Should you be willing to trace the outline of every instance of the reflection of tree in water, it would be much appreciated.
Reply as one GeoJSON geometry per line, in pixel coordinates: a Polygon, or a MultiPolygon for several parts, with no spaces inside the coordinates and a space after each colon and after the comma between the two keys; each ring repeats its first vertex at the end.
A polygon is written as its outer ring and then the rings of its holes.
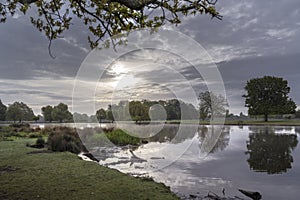
{"type": "Polygon", "coordinates": [[[151,142],[163,142],[170,141],[175,137],[177,132],[178,132],[179,126],[179,125],[175,124],[177,125],[169,126],[165,126],[156,134],[148,139],[150,143],[151,142]]]}
{"type": "Polygon", "coordinates": [[[293,158],[291,154],[292,150],[294,150],[298,144],[297,135],[293,134],[276,134],[273,128],[269,127],[254,127],[250,128],[249,140],[247,142],[247,147],[248,151],[245,153],[250,155],[247,161],[253,171],[266,172],[269,174],[273,174],[285,172],[289,169],[292,168],[291,163],[293,162],[293,158]]]}
{"type": "Polygon", "coordinates": [[[200,127],[198,132],[202,151],[206,151],[201,153],[216,153],[222,151],[228,146],[230,139],[230,128],[228,127],[223,127],[222,130],[217,129],[213,126],[211,127],[204,126],[200,127]],[[205,145],[207,147],[202,147],[205,145]]]}
{"type": "Polygon", "coordinates": [[[296,126],[298,127],[295,127],[295,132],[298,134],[300,134],[300,127],[296,126]]]}
{"type": "Polygon", "coordinates": [[[194,136],[197,130],[197,126],[194,126],[174,124],[175,125],[165,125],[162,130],[161,129],[158,133],[151,137],[147,139],[144,139],[150,142],[165,142],[170,141],[173,143],[179,143],[184,141],[188,139],[192,139],[194,136]]]}

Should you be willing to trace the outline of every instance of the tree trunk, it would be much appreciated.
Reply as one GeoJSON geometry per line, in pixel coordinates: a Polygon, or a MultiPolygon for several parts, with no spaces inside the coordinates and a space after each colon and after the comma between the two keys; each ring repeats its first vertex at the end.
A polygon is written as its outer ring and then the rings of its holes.
{"type": "Polygon", "coordinates": [[[264,114],[264,121],[267,122],[268,122],[268,114],[264,114]]]}

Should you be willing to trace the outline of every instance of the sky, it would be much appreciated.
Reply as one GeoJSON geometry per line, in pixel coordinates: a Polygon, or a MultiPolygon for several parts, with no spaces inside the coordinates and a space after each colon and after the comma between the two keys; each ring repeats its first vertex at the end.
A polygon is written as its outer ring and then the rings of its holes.
{"type": "MultiPolygon", "coordinates": [[[[52,59],[48,53],[48,42],[45,36],[33,27],[28,16],[17,15],[13,18],[9,18],[5,24],[0,24],[1,29],[0,34],[0,98],[4,104],[10,104],[16,101],[22,101],[32,107],[36,114],[40,113],[40,107],[48,105],[56,105],[61,102],[67,103],[72,111],[85,112],[91,115],[96,107],[106,107],[110,103],[116,103],[120,100],[161,99],[178,98],[197,105],[197,94],[204,91],[208,88],[220,88],[219,92],[226,94],[230,112],[237,114],[241,112],[247,113],[242,96],[245,92],[243,88],[248,80],[266,75],[282,77],[287,80],[291,89],[290,97],[300,106],[300,99],[299,82],[300,71],[300,1],[296,0],[268,1],[252,0],[219,0],[216,6],[223,18],[222,22],[204,15],[190,16],[184,19],[178,27],[166,26],[165,30],[184,33],[188,39],[172,37],[168,38],[163,32],[146,37],[149,41],[135,34],[131,42],[136,45],[136,49],[132,51],[124,49],[123,54],[117,54],[108,50],[90,52],[87,40],[87,30],[80,21],[75,20],[69,31],[64,33],[64,37],[53,42],[52,47],[52,52],[56,58],[52,59]],[[218,81],[207,76],[211,71],[217,76],[218,81]],[[196,43],[203,46],[196,51],[192,46],[196,43]],[[151,40],[150,48],[138,50],[141,46],[146,46],[151,40]]],[[[28,14],[35,15],[32,9],[28,14]]]]}

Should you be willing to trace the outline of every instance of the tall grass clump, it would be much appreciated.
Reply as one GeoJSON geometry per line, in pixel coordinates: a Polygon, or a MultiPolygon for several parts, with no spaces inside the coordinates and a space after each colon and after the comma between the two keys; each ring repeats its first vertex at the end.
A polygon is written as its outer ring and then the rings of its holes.
{"type": "Polygon", "coordinates": [[[120,129],[116,129],[109,132],[105,133],[107,138],[113,143],[116,145],[124,146],[127,145],[138,145],[140,143],[140,139],[136,137],[130,135],[120,129]]]}
{"type": "Polygon", "coordinates": [[[48,149],[58,152],[68,151],[77,154],[83,151],[83,152],[87,152],[86,148],[85,147],[82,143],[80,139],[76,130],[77,129],[66,127],[53,127],[55,128],[49,130],[52,132],[50,132],[47,143],[48,143],[48,149]]]}

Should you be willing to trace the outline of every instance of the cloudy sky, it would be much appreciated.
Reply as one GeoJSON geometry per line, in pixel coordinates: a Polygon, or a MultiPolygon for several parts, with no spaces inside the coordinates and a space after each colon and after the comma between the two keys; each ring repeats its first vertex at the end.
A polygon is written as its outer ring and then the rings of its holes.
{"type": "MultiPolygon", "coordinates": [[[[217,8],[223,16],[222,22],[216,19],[211,20],[209,16],[198,16],[185,18],[180,26],[168,28],[185,34],[204,47],[196,53],[189,43],[184,43],[181,39],[174,43],[175,38],[163,40],[157,36],[158,45],[150,45],[151,49],[128,51],[112,62],[112,52],[90,52],[87,42],[87,31],[78,21],[74,21],[74,25],[64,34],[64,38],[54,41],[52,51],[56,58],[52,59],[47,52],[48,40],[31,25],[28,17],[21,16],[9,19],[6,24],[1,24],[0,39],[1,43],[0,48],[0,98],[4,104],[9,104],[18,101],[23,101],[32,107],[36,113],[40,113],[40,107],[47,105],[55,105],[62,102],[72,105],[72,95],[76,103],[73,110],[91,114],[92,110],[79,105],[91,105],[90,107],[106,106],[110,102],[116,102],[122,99],[155,99],[178,98],[195,103],[194,93],[198,93],[208,88],[212,85],[219,86],[220,82],[208,78],[202,70],[205,66],[207,70],[216,67],[223,81],[231,112],[238,113],[246,110],[242,96],[245,92],[243,88],[250,78],[268,75],[280,76],[287,80],[291,88],[291,96],[299,106],[300,104],[299,78],[300,74],[300,13],[300,2],[296,0],[268,1],[252,0],[219,0],[217,8]],[[196,61],[196,65],[190,65],[195,61],[192,59],[202,55],[207,55],[196,61]],[[177,49],[178,50],[154,49],[161,46],[177,49]],[[89,70],[83,66],[93,66],[89,70]],[[75,83],[75,91],[73,95],[74,82],[75,83]]],[[[142,45],[148,42],[143,40],[142,45]]]]}

